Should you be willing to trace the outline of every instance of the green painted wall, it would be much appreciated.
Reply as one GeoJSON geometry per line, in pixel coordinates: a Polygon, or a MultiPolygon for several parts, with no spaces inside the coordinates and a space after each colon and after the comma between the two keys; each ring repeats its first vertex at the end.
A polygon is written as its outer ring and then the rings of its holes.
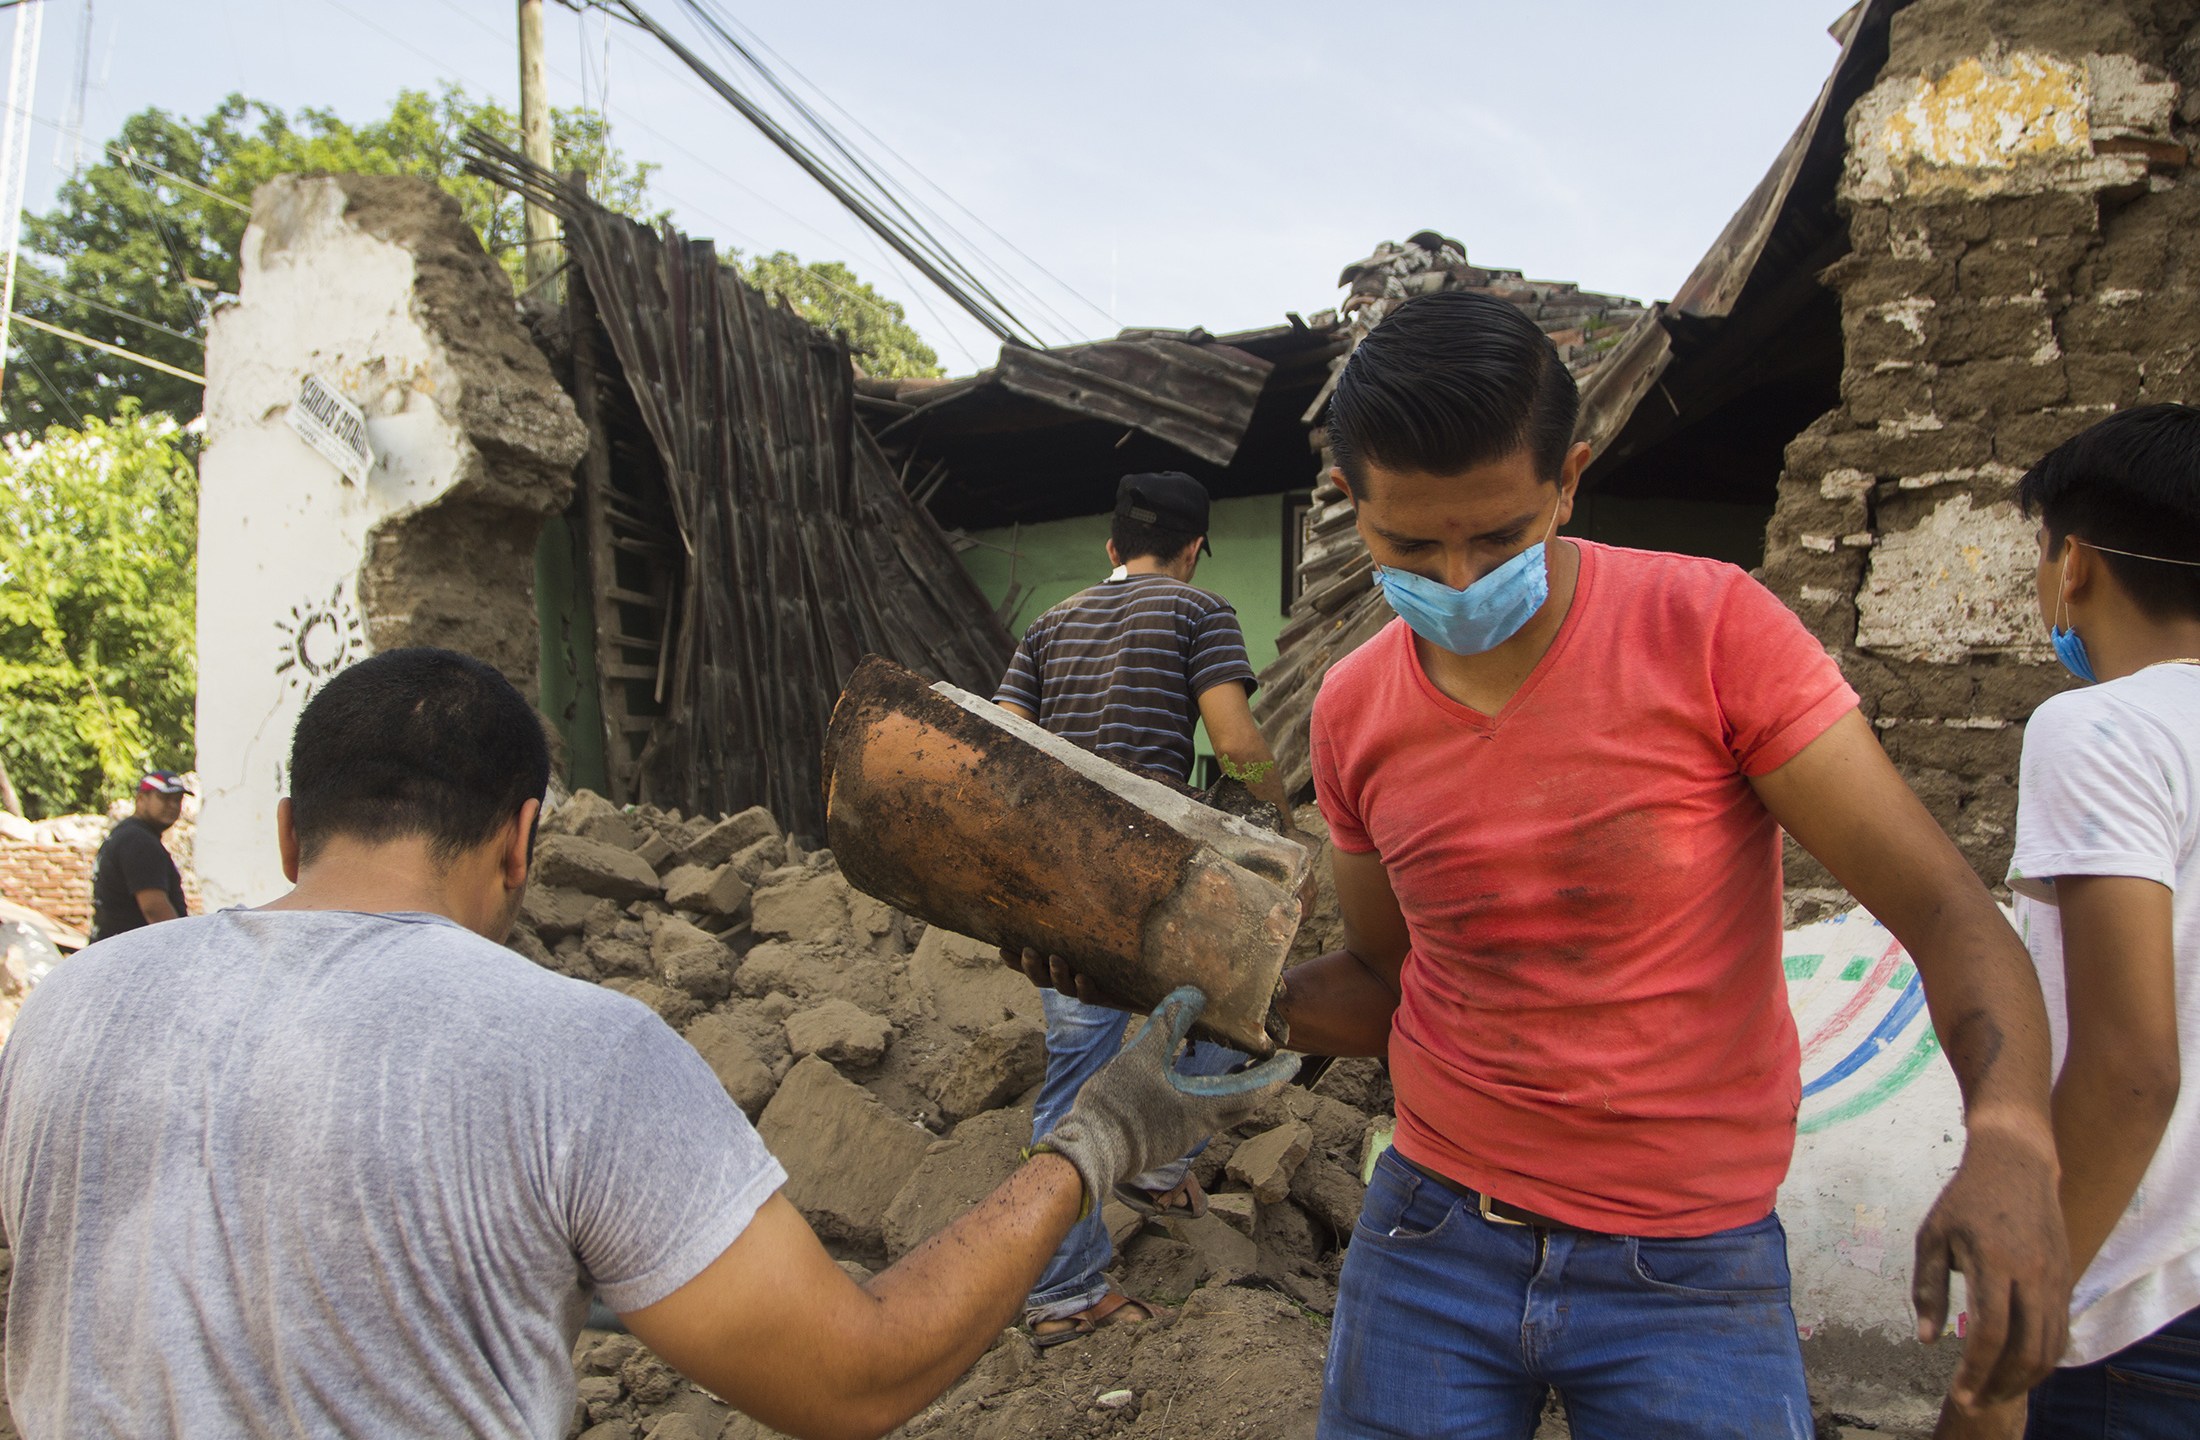
{"type": "MultiPolygon", "coordinates": [[[[970,532],[978,544],[962,552],[963,565],[992,604],[999,606],[1013,580],[1031,588],[1008,624],[1012,634],[1020,635],[1033,619],[1064,599],[1106,578],[1109,570],[1105,547],[1113,516],[1102,514],[1026,526],[970,532]]],[[[1236,609],[1253,666],[1257,672],[1276,659],[1277,639],[1283,624],[1283,498],[1273,495],[1216,501],[1210,509],[1210,541],[1215,553],[1202,559],[1193,583],[1228,599],[1236,609]]],[[[1212,754],[1203,727],[1197,739],[1201,755],[1212,754]]]]}
{"type": "Polygon", "coordinates": [[[535,566],[535,593],[540,633],[539,708],[564,740],[564,779],[570,788],[608,792],[605,742],[596,666],[594,616],[580,585],[577,540],[564,514],[547,516],[538,537],[535,566]]]}

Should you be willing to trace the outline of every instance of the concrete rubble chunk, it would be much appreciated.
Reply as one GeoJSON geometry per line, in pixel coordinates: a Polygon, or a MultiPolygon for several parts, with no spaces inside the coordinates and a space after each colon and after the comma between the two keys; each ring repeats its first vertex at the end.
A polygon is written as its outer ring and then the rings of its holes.
{"type": "Polygon", "coordinates": [[[602,981],[604,987],[629,996],[643,1003],[676,1029],[683,1026],[702,1012],[703,1005],[691,995],[646,978],[615,977],[602,981]]]}
{"type": "Polygon", "coordinates": [[[758,934],[800,941],[823,941],[836,938],[849,929],[850,919],[847,904],[848,887],[835,875],[819,873],[776,884],[757,891],[752,902],[751,924],[758,934]]]}
{"type": "Polygon", "coordinates": [[[1259,1204],[1253,1195],[1241,1192],[1230,1192],[1211,1196],[1209,1200],[1209,1214],[1220,1216],[1233,1228],[1249,1236],[1253,1234],[1259,1204]]]}
{"type": "Polygon", "coordinates": [[[800,872],[799,877],[771,884],[769,875],[751,899],[751,925],[756,934],[799,941],[823,942],[883,936],[893,927],[893,911],[881,903],[854,890],[836,869],[800,872]]]}
{"type": "Polygon", "coordinates": [[[1145,1217],[1120,1200],[1108,1199],[1102,1205],[1102,1220],[1112,1245],[1119,1250],[1145,1226],[1145,1217]]]}
{"type": "Polygon", "coordinates": [[[727,862],[742,880],[753,887],[767,872],[781,867],[785,861],[785,845],[781,839],[769,837],[756,841],[739,851],[727,862]]]}
{"type": "Polygon", "coordinates": [[[653,868],[633,852],[580,836],[552,835],[539,841],[534,860],[534,876],[541,884],[569,887],[591,895],[617,900],[653,899],[661,893],[661,884],[653,868]]]}
{"type": "Polygon", "coordinates": [[[650,941],[650,956],[660,975],[672,986],[706,1002],[724,999],[732,991],[736,966],[734,956],[717,937],[674,915],[660,919],[650,941]]]}
{"type": "Polygon", "coordinates": [[[932,1143],[888,1210],[883,1224],[888,1258],[895,1260],[996,1188],[1019,1165],[1021,1148],[1030,1141],[1031,1113],[1026,1107],[986,1113],[963,1122],[947,1137],[932,1143]]]}
{"type": "Polygon", "coordinates": [[[781,833],[774,817],[762,807],[753,807],[737,814],[729,816],[705,828],[685,846],[682,856],[684,863],[712,868],[722,865],[737,852],[765,839],[779,840],[781,833]]]}
{"type": "Polygon", "coordinates": [[[862,1067],[874,1064],[885,1054],[894,1032],[890,1023],[844,999],[833,998],[788,1017],[784,1025],[790,1050],[798,1057],[816,1055],[829,1061],[862,1067]]]}
{"type": "Polygon", "coordinates": [[[690,1025],[684,1036],[711,1068],[731,1099],[753,1121],[761,1114],[777,1089],[777,1083],[746,1038],[722,1015],[705,1015],[690,1025]]]}
{"type": "Polygon", "coordinates": [[[596,897],[582,891],[538,882],[530,882],[523,898],[519,918],[542,939],[551,943],[581,931],[596,897]]]}
{"type": "Polygon", "coordinates": [[[1351,1234],[1365,1198],[1365,1187],[1355,1175],[1321,1155],[1312,1155],[1302,1162],[1291,1175],[1290,1188],[1292,1197],[1309,1212],[1327,1223],[1340,1238],[1351,1234]]]}
{"type": "Polygon", "coordinates": [[[758,1123],[759,1134],[790,1175],[784,1193],[826,1240],[883,1249],[885,1213],[922,1160],[932,1137],[922,1129],[895,1116],[821,1057],[799,1059],[788,1073],[758,1123]]]}
{"type": "Polygon", "coordinates": [[[1254,1239],[1238,1230],[1222,1217],[1211,1212],[1201,1217],[1175,1217],[1166,1221],[1164,1227],[1171,1237],[1190,1246],[1200,1255],[1210,1284],[1256,1273],[1260,1270],[1258,1248],[1254,1239]]]}
{"type": "Polygon", "coordinates": [[[1311,1151],[1313,1139],[1311,1127],[1295,1121],[1267,1131],[1241,1142],[1232,1153],[1226,1170],[1231,1178],[1248,1187],[1261,1204],[1275,1204],[1289,1196],[1292,1175],[1311,1151]]]}
{"type": "Polygon", "coordinates": [[[751,887],[735,872],[730,862],[715,869],[694,865],[681,865],[664,876],[666,902],[676,908],[721,917],[738,915],[748,903],[751,887]]]}
{"type": "Polygon", "coordinates": [[[606,935],[586,942],[586,953],[602,975],[609,976],[624,975],[642,977],[657,973],[655,964],[647,948],[639,942],[612,935],[606,935]]]}
{"type": "Polygon", "coordinates": [[[1015,1098],[1039,1082],[1046,1070],[1046,1046],[1044,1026],[1021,1017],[1004,1020],[979,1032],[957,1052],[934,1095],[944,1115],[953,1120],[993,1109],[1015,1098]]]}
{"type": "Polygon", "coordinates": [[[661,834],[653,830],[634,848],[634,852],[662,874],[679,853],[661,834]]]}
{"type": "Polygon", "coordinates": [[[999,959],[998,948],[934,925],[925,932],[909,961],[910,978],[921,1000],[939,1020],[958,1031],[974,1035],[1008,1018],[1021,1018],[1044,1024],[1041,992],[1019,973],[1008,969],[999,959]]]}

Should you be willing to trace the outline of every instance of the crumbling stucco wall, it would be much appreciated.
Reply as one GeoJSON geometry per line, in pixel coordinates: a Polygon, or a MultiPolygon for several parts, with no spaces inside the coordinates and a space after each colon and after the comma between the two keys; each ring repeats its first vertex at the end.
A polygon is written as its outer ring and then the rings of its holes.
{"type": "Polygon", "coordinates": [[[242,247],[240,297],[216,316],[208,341],[207,450],[201,463],[198,747],[205,806],[197,857],[208,900],[216,905],[263,901],[282,887],[272,832],[294,722],[305,701],[338,670],[376,649],[430,642],[484,657],[533,694],[538,652],[531,557],[542,517],[563,506],[586,434],[516,315],[508,281],[480,247],[453,200],[430,182],[409,177],[287,177],[261,187],[242,247]],[[362,483],[342,474],[289,428],[290,411],[308,374],[362,409],[374,462],[362,483]]]}
{"type": "MultiPolygon", "coordinates": [[[[1841,295],[1845,349],[1841,404],[1790,444],[1767,548],[1766,578],[1841,659],[1890,755],[1984,877],[1999,884],[2010,852],[2022,724],[2037,704],[2069,683],[2050,656],[2033,597],[2034,527],[2015,507],[2014,482],[2047,450],[2118,406],[2200,398],[2200,373],[2186,374],[2199,330],[2200,180],[2184,168],[2200,117],[2200,3],[1919,0],[1893,17],[1889,64],[1848,116],[1848,159],[1842,190],[1853,250],[1823,277],[1841,295]]],[[[1821,906],[1834,900],[1831,877],[1791,848],[1790,894],[1821,906]]]]}

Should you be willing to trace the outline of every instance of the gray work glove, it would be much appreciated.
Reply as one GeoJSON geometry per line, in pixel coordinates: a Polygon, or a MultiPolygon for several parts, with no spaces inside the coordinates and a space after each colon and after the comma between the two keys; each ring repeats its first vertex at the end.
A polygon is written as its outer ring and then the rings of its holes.
{"type": "Polygon", "coordinates": [[[1071,1110],[1038,1145],[1069,1158],[1084,1181],[1088,1201],[1083,1214],[1097,1208],[1117,1183],[1182,1157],[1193,1145],[1249,1114],[1299,1070],[1300,1056],[1283,1052],[1245,1071],[1219,1076],[1196,1077],[1177,1074],[1172,1065],[1187,1032],[1207,1003],[1202,992],[1187,985],[1171,993],[1145,1022],[1134,1042],[1081,1088],[1071,1110]]]}

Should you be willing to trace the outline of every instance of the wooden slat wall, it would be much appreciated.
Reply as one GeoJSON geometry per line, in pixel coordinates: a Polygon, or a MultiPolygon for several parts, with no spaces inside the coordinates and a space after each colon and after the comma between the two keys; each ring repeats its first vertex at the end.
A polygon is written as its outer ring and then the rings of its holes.
{"type": "MultiPolygon", "coordinates": [[[[845,343],[775,304],[721,265],[711,244],[653,231],[606,210],[496,142],[473,136],[474,169],[546,204],[564,218],[566,245],[585,280],[596,316],[662,460],[681,551],[666,660],[665,713],[639,762],[638,790],[656,803],[714,814],[765,804],[797,835],[823,836],[820,760],[829,715],[846,679],[867,652],[885,655],[921,673],[989,694],[1011,655],[1012,642],[931,517],[904,494],[878,445],[856,420],[852,364],[845,343]]],[[[599,628],[613,622],[599,603],[599,628]]]]}

